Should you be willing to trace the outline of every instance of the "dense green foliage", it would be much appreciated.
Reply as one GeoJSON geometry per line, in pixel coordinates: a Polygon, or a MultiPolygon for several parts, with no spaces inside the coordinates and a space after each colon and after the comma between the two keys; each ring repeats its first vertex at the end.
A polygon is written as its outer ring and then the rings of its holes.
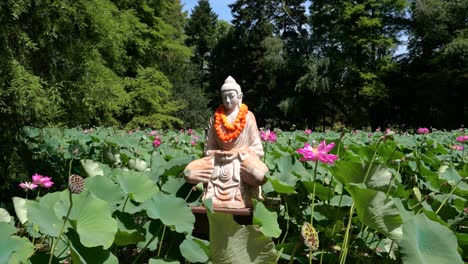
{"type": "Polygon", "coordinates": [[[448,130],[467,124],[468,50],[468,2],[455,0],[319,1],[291,0],[275,1],[257,0],[253,1],[239,0],[231,4],[234,19],[230,23],[217,19],[207,0],[200,0],[189,16],[182,9],[181,0],[63,0],[22,0],[18,1],[3,1],[0,5],[0,155],[0,193],[8,198],[17,179],[23,179],[33,170],[27,162],[31,159],[18,139],[20,129],[26,125],[68,127],[112,126],[128,129],[148,127],[159,128],[205,127],[212,111],[219,103],[219,89],[226,76],[231,75],[241,84],[245,94],[244,101],[255,114],[260,127],[301,128],[323,129],[337,127],[385,127],[389,125],[411,128],[424,125],[448,130]],[[400,47],[406,47],[408,51],[399,54],[400,47]]]}
{"type": "MultiPolygon", "coordinates": [[[[468,193],[468,153],[458,148],[468,143],[456,139],[466,134],[466,130],[436,131],[426,134],[412,134],[395,131],[369,133],[365,131],[310,133],[301,130],[277,133],[276,142],[264,142],[265,155],[263,159],[269,170],[267,183],[262,186],[265,200],[254,202],[253,225],[242,226],[233,221],[231,215],[208,212],[210,231],[208,241],[194,237],[195,217],[188,206],[200,205],[201,192],[185,182],[182,172],[186,164],[202,155],[204,134],[199,131],[126,131],[109,128],[96,128],[92,130],[27,127],[21,131],[20,141],[26,146],[34,172],[51,176],[55,183],[50,189],[40,188],[23,192],[18,186],[18,197],[13,197],[14,209],[6,210],[0,208],[0,260],[4,263],[17,263],[30,261],[34,263],[47,263],[52,241],[58,241],[52,262],[68,260],[83,263],[185,263],[309,263],[309,250],[303,241],[302,225],[311,221],[318,234],[319,248],[313,253],[314,263],[336,263],[345,246],[346,226],[350,226],[349,250],[345,254],[348,263],[368,262],[375,263],[462,263],[468,259],[467,221],[468,193]],[[301,162],[297,150],[307,143],[322,141],[337,144],[330,151],[340,158],[333,164],[309,161],[301,162]],[[69,194],[67,180],[71,173],[85,177],[84,190],[79,194],[69,194]],[[155,139],[162,140],[162,145],[152,145],[155,139]]],[[[204,204],[211,211],[210,202],[204,204]]]]}

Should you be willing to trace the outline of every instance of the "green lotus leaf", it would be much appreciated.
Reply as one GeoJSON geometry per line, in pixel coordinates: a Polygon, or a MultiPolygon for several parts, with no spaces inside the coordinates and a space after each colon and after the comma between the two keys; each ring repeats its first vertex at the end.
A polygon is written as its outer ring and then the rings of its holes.
{"type": "Polygon", "coordinates": [[[298,175],[302,177],[309,175],[308,171],[306,170],[304,166],[298,159],[294,158],[294,156],[289,155],[287,156],[283,156],[276,160],[277,166],[278,166],[278,170],[283,173],[292,173],[296,175],[298,175]]]}
{"type": "Polygon", "coordinates": [[[195,238],[194,238],[189,235],[186,238],[179,246],[182,256],[191,262],[200,262],[205,263],[208,259],[209,245],[208,241],[202,240],[195,238]]]}
{"type": "Polygon", "coordinates": [[[74,230],[70,230],[67,234],[67,236],[70,241],[70,248],[72,263],[83,264],[118,264],[119,262],[116,256],[113,255],[109,250],[105,250],[101,247],[85,247],[80,241],[80,237],[74,230]]]}
{"type": "Polygon", "coordinates": [[[282,231],[279,227],[277,220],[277,212],[271,212],[265,207],[263,203],[254,200],[253,223],[259,226],[262,233],[267,236],[277,238],[280,236],[282,231]]]}
{"type": "Polygon", "coordinates": [[[342,195],[344,196],[338,195],[330,199],[330,205],[335,206],[345,207],[349,207],[352,205],[353,201],[351,197],[347,195],[342,195]]]}
{"type": "Polygon", "coordinates": [[[18,197],[13,197],[12,199],[13,201],[15,212],[18,218],[23,225],[28,221],[27,214],[27,204],[28,200],[18,197]]]}
{"type": "MultiPolygon", "coordinates": [[[[95,197],[90,191],[85,191],[79,194],[72,194],[73,205],[69,217],[78,233],[82,244],[87,247],[92,247],[101,246],[105,249],[109,248],[112,244],[117,230],[117,224],[116,219],[112,218],[111,211],[107,202],[95,197]]],[[[61,218],[65,216],[69,207],[69,195],[68,191],[63,191],[61,194],[61,200],[54,206],[55,214],[61,218]]]]}
{"type": "Polygon", "coordinates": [[[119,212],[115,212],[115,218],[118,224],[118,230],[115,237],[114,244],[121,246],[135,244],[139,242],[144,240],[145,238],[143,234],[144,230],[140,225],[136,224],[134,219],[132,215],[127,213],[119,212]]]}
{"type": "Polygon", "coordinates": [[[165,225],[170,226],[174,226],[177,232],[190,234],[193,230],[195,221],[195,217],[191,211],[187,204],[183,199],[170,195],[163,194],[162,192],[158,192],[151,198],[144,202],[142,206],[146,209],[148,216],[154,219],[160,219],[165,225]]]}
{"type": "Polygon", "coordinates": [[[151,161],[150,176],[151,179],[157,182],[162,175],[164,174],[167,162],[162,156],[157,154],[158,153],[153,153],[151,157],[151,161]]]}
{"type": "Polygon", "coordinates": [[[390,199],[384,192],[368,189],[364,184],[352,184],[346,187],[354,200],[358,216],[361,222],[376,230],[397,241],[401,240],[401,226],[403,221],[401,217],[398,209],[395,205],[392,199],[390,199]]]}
{"type": "Polygon", "coordinates": [[[85,179],[86,184],[86,188],[90,190],[96,197],[105,201],[111,204],[121,203],[124,198],[123,192],[119,185],[114,182],[110,179],[106,177],[91,177],[85,179]]]}
{"type": "Polygon", "coordinates": [[[149,164],[145,161],[141,159],[135,158],[137,159],[131,159],[129,160],[129,164],[130,168],[135,170],[138,171],[143,172],[148,168],[149,164]]]}
{"type": "Polygon", "coordinates": [[[154,181],[151,180],[147,174],[141,172],[133,171],[120,171],[117,175],[117,181],[124,192],[126,194],[133,200],[137,202],[143,202],[151,197],[155,193],[159,190],[158,189],[154,181]]]}
{"type": "Polygon", "coordinates": [[[54,208],[55,204],[60,201],[60,193],[56,192],[54,193],[50,193],[41,198],[38,202],[33,201],[29,201],[27,207],[27,215],[30,222],[38,226],[41,233],[55,237],[59,237],[60,229],[63,224],[63,220],[57,217],[55,213],[54,208]]]}
{"type": "Polygon", "coordinates": [[[88,177],[100,176],[104,176],[107,175],[110,170],[109,166],[89,159],[83,159],[85,160],[80,160],[80,162],[85,172],[88,177]]]}
{"type": "Polygon", "coordinates": [[[162,191],[169,194],[176,195],[177,192],[186,182],[184,178],[169,177],[168,179],[161,188],[162,191]]]}
{"type": "Polygon", "coordinates": [[[180,264],[180,262],[178,261],[173,261],[161,259],[157,259],[153,258],[151,260],[150,258],[148,264],[180,264]]]}
{"type": "Polygon", "coordinates": [[[158,237],[155,237],[158,233],[161,229],[161,222],[157,220],[153,220],[146,222],[143,227],[145,230],[145,236],[144,241],[137,242],[137,246],[142,249],[146,246],[149,250],[153,251],[157,248],[159,240],[158,237]],[[149,244],[147,243],[151,241],[151,240],[153,241],[149,244]],[[154,236],[155,238],[153,239],[154,236]]]}
{"type": "Polygon", "coordinates": [[[457,251],[457,240],[454,233],[449,229],[436,222],[431,221],[423,214],[418,214],[403,224],[403,238],[399,244],[400,250],[402,257],[403,263],[423,263],[428,264],[451,263],[464,263],[457,251]]]}
{"type": "Polygon", "coordinates": [[[276,263],[276,253],[275,246],[271,239],[265,236],[254,226],[243,226],[236,223],[231,215],[220,213],[209,213],[208,215],[210,226],[210,250],[211,254],[210,261],[217,264],[234,264],[257,263],[276,263]]]}
{"type": "Polygon", "coordinates": [[[291,194],[296,193],[295,189],[294,188],[298,179],[296,179],[298,178],[290,173],[283,173],[275,172],[271,175],[266,176],[270,182],[276,192],[279,193],[291,194]]]}
{"type": "Polygon", "coordinates": [[[387,191],[390,182],[392,178],[392,173],[386,168],[382,166],[378,165],[374,165],[369,169],[361,163],[357,162],[343,161],[338,161],[333,169],[335,178],[341,183],[345,185],[348,185],[352,183],[357,183],[355,184],[363,183],[368,170],[369,170],[365,185],[369,188],[383,191],[387,191]]]}
{"type": "Polygon", "coordinates": [[[166,165],[164,174],[170,176],[168,175],[176,176],[180,174],[183,171],[187,164],[195,159],[194,155],[187,155],[183,153],[182,153],[177,156],[169,160],[166,165]]]}
{"type": "Polygon", "coordinates": [[[23,263],[27,261],[34,251],[34,247],[30,241],[26,237],[10,236],[16,232],[16,228],[9,224],[4,222],[0,222],[0,263],[23,263]]]}
{"type": "Polygon", "coordinates": [[[462,194],[466,195],[468,192],[468,185],[466,182],[462,181],[462,178],[457,171],[453,166],[449,167],[445,166],[442,166],[439,170],[439,175],[441,178],[446,180],[452,185],[458,184],[457,187],[458,188],[462,191],[463,191],[462,194]]]}
{"type": "Polygon", "coordinates": [[[11,221],[11,217],[9,213],[5,209],[1,208],[0,209],[0,222],[4,222],[9,223],[11,221]]]}

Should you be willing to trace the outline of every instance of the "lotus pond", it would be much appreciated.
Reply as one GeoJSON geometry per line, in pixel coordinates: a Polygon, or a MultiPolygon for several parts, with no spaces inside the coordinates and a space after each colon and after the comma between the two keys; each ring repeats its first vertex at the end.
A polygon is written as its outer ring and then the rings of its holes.
{"type": "Polygon", "coordinates": [[[19,137],[25,150],[24,156],[34,165],[27,182],[18,182],[18,196],[12,197],[9,208],[0,208],[0,263],[276,263],[461,263],[468,260],[468,185],[465,180],[468,175],[467,130],[402,132],[388,130],[384,132],[348,131],[343,132],[275,131],[276,137],[266,137],[264,161],[270,169],[267,183],[262,186],[264,200],[254,202],[252,225],[239,225],[230,215],[211,211],[209,201],[205,202],[210,227],[209,240],[193,237],[195,217],[189,206],[201,205],[202,186],[191,186],[184,181],[183,169],[189,162],[202,156],[205,132],[196,130],[174,131],[124,131],[111,128],[70,129],[26,127],[19,137]],[[308,144],[313,147],[324,140],[330,147],[329,154],[338,156],[335,162],[305,160],[297,150],[308,144]]]}

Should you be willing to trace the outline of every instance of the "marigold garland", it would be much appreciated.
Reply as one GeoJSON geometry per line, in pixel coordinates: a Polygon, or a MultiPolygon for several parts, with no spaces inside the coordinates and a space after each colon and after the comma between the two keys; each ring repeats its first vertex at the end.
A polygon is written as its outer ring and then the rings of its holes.
{"type": "Polygon", "coordinates": [[[228,142],[238,137],[243,130],[246,125],[246,117],[248,112],[248,108],[244,103],[240,107],[239,112],[233,124],[229,123],[225,114],[224,110],[224,106],[222,105],[217,108],[215,112],[215,122],[214,126],[217,134],[220,139],[225,142],[228,142]],[[225,127],[226,133],[223,132],[221,125],[225,127]]]}

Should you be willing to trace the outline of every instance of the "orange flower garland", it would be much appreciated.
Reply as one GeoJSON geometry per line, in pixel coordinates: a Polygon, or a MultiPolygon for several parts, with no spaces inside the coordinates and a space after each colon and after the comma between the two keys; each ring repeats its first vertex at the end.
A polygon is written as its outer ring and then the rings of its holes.
{"type": "Polygon", "coordinates": [[[215,122],[214,126],[217,134],[220,139],[225,142],[228,142],[238,137],[243,130],[246,125],[246,118],[248,111],[248,107],[243,103],[240,107],[239,112],[233,124],[229,123],[226,116],[224,112],[224,105],[219,106],[215,112],[215,122]],[[220,126],[223,125],[226,131],[225,134],[220,126]]]}

